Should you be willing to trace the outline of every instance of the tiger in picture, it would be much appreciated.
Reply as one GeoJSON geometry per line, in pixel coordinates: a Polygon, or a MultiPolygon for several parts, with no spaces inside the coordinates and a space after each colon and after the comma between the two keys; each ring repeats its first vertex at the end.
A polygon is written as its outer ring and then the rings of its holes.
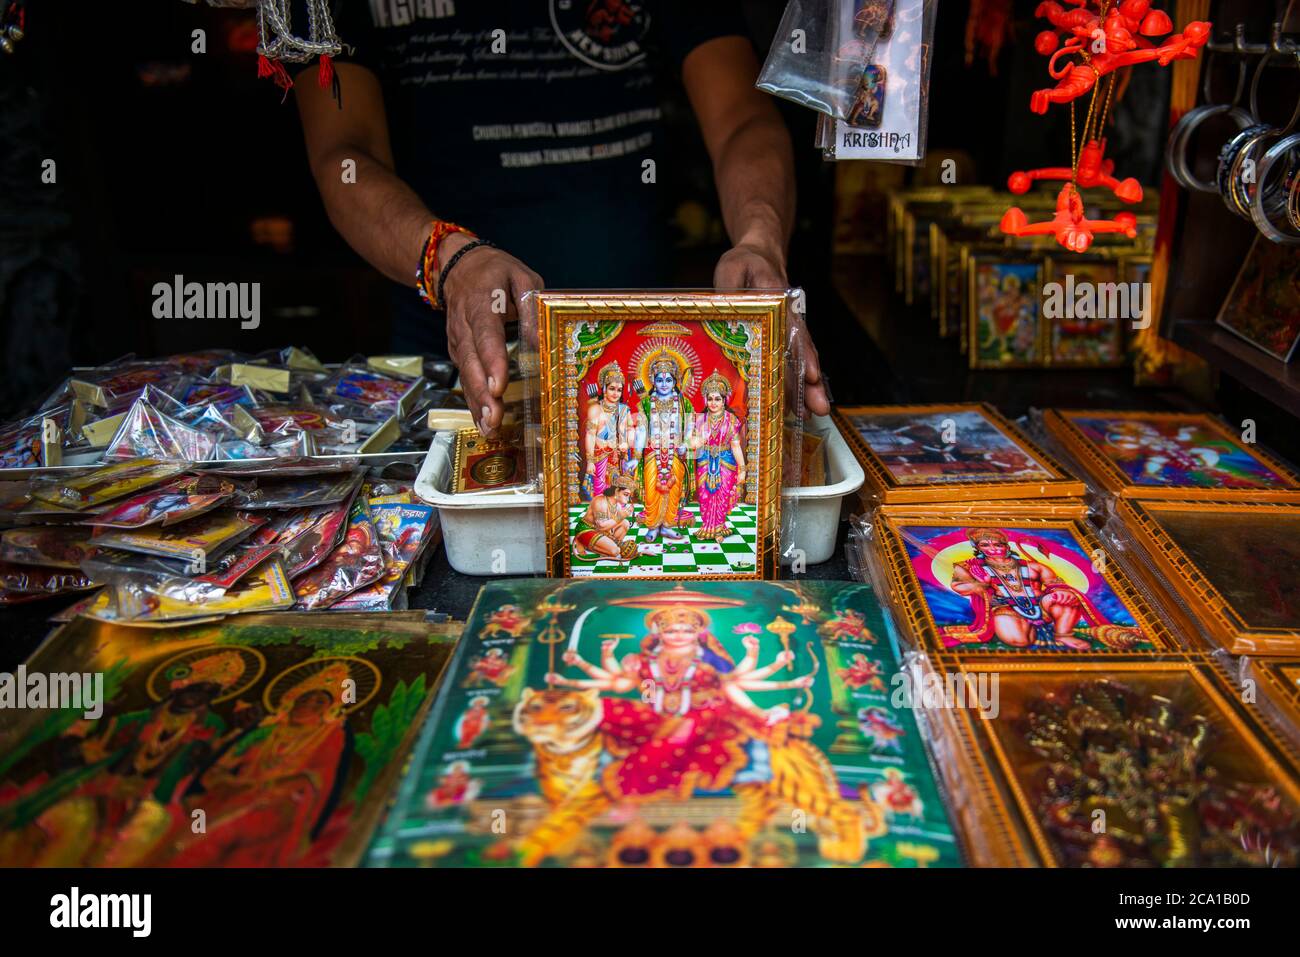
{"type": "MultiPolygon", "coordinates": [[[[550,809],[543,819],[513,845],[523,866],[537,866],[550,857],[565,857],[577,847],[590,825],[617,802],[691,797],[697,780],[688,774],[663,791],[631,795],[620,789],[616,770],[633,749],[608,727],[610,715],[619,713],[610,705],[638,704],[624,699],[603,699],[598,689],[525,689],[513,713],[513,730],[532,744],[540,790],[550,809]]],[[[755,737],[763,736],[769,773],[763,780],[730,778],[729,788],[741,804],[733,826],[742,840],[749,841],[778,816],[790,821],[794,812],[802,812],[817,835],[820,855],[830,863],[858,863],[866,853],[869,839],[886,833],[885,816],[864,788],[855,802],[842,798],[836,775],[824,755],[808,739],[820,719],[799,711],[770,726],[767,735],[755,728],[755,737]]],[[[669,720],[659,730],[669,743],[682,722],[669,720]]],[[[738,734],[731,742],[741,754],[751,736],[738,734]]]]}

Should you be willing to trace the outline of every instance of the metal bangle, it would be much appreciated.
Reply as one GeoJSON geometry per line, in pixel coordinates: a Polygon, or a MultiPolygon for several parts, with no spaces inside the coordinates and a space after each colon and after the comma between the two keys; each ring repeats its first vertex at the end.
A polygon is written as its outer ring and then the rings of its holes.
{"type": "Polygon", "coordinates": [[[1300,232],[1300,175],[1295,175],[1292,179],[1288,193],[1287,208],[1288,219],[1294,229],[1300,232]]]}
{"type": "Polygon", "coordinates": [[[1230,210],[1243,218],[1249,218],[1248,208],[1244,206],[1237,207],[1234,191],[1234,179],[1239,172],[1237,161],[1247,148],[1267,133],[1276,132],[1271,125],[1258,123],[1240,131],[1227,141],[1220,151],[1217,174],[1217,190],[1230,210]]]}
{"type": "Polygon", "coordinates": [[[1230,208],[1244,219],[1251,219],[1251,207],[1260,184],[1258,169],[1258,158],[1276,141],[1286,135],[1284,131],[1276,129],[1269,129],[1252,138],[1239,151],[1233,163],[1229,181],[1229,195],[1225,200],[1230,208]]]}
{"type": "Polygon", "coordinates": [[[1196,178],[1187,159],[1186,152],[1192,135],[1204,122],[1212,117],[1226,113],[1236,122],[1239,130],[1246,128],[1252,124],[1253,119],[1245,109],[1228,104],[1215,104],[1197,107],[1184,114],[1177,123],[1169,138],[1166,150],[1166,165],[1173,178],[1185,189],[1210,193],[1218,193],[1218,186],[1212,181],[1203,181],[1196,178]]]}
{"type": "Polygon", "coordinates": [[[1271,146],[1260,159],[1256,167],[1255,191],[1250,207],[1251,218],[1262,234],[1273,242],[1292,245],[1300,245],[1300,231],[1293,218],[1294,198],[1300,177],[1297,173],[1297,164],[1293,158],[1284,174],[1290,181],[1288,185],[1285,178],[1278,187],[1270,189],[1269,176],[1278,161],[1292,155],[1300,143],[1300,133],[1293,133],[1283,137],[1271,146]],[[1290,225],[1293,232],[1285,232],[1273,224],[1276,217],[1290,225]]]}

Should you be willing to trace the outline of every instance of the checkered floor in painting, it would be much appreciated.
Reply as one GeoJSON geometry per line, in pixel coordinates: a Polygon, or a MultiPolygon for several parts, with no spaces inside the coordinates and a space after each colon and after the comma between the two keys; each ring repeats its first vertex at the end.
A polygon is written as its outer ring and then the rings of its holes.
{"type": "MultiPolygon", "coordinates": [[[[638,544],[638,556],[629,563],[606,559],[591,561],[571,557],[570,574],[574,577],[606,575],[702,575],[749,574],[754,571],[757,551],[756,506],[742,503],[731,511],[728,523],[735,533],[721,543],[697,541],[690,532],[699,528],[698,506],[692,504],[686,508],[696,516],[695,523],[683,532],[689,537],[683,541],[666,541],[662,534],[653,542],[646,540],[647,529],[639,524],[633,528],[638,544]]],[[[585,511],[585,506],[570,507],[570,530],[585,511]]]]}

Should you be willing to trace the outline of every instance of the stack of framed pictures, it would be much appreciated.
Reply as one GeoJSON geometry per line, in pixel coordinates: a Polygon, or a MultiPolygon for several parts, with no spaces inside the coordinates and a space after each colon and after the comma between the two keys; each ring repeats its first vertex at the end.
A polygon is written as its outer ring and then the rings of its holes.
{"type": "Polygon", "coordinates": [[[1106,410],[1051,410],[1043,416],[1046,429],[1101,491],[1115,499],[1115,533],[1139,546],[1134,568],[1188,635],[1199,635],[1206,647],[1220,647],[1232,654],[1300,654],[1300,601],[1286,576],[1300,557],[1294,538],[1300,527],[1300,480],[1288,467],[1210,415],[1106,410]]]}
{"type": "Polygon", "coordinates": [[[1050,217],[1057,198],[1047,190],[1016,196],[978,187],[949,186],[894,191],[889,198],[889,243],[896,288],[909,305],[926,305],[941,337],[956,336],[973,369],[1122,367],[1127,361],[1128,329],[1142,328],[1149,317],[1151,246],[1158,197],[1148,196],[1136,210],[1140,231],[1137,240],[1118,234],[1098,236],[1087,255],[1066,255],[1051,237],[1015,238],[1002,233],[999,224],[1011,204],[1050,217]]]}
{"type": "Polygon", "coordinates": [[[971,843],[975,863],[1006,866],[1293,866],[1300,862],[1300,758],[1287,734],[1241,694],[1220,660],[1163,617],[1144,586],[1108,555],[1080,503],[1074,516],[1032,517],[985,502],[960,517],[944,517],[931,506],[886,505],[877,511],[874,522],[885,579],[906,636],[922,653],[913,659],[923,682],[944,690],[943,707],[926,711],[945,756],[938,762],[950,787],[960,786],[981,796],[982,841],[971,843]]]}
{"type": "Polygon", "coordinates": [[[865,470],[864,504],[986,501],[1083,496],[1087,486],[1071,475],[1047,453],[989,405],[975,403],[961,404],[839,407],[834,414],[865,470]]]}

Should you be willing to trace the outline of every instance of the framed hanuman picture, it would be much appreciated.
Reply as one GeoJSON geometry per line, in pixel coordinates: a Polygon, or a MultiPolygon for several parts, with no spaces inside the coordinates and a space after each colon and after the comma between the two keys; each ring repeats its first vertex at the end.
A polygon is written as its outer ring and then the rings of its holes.
{"type": "Polygon", "coordinates": [[[784,293],[714,294],[546,293],[537,295],[542,405],[544,499],[549,571],[556,577],[771,578],[777,577],[782,438],[782,406],[787,298],[784,293]]]}
{"type": "Polygon", "coordinates": [[[1086,521],[983,514],[959,517],[885,515],[880,518],[876,529],[885,568],[913,641],[932,655],[969,660],[974,657],[1156,655],[1178,651],[1178,642],[1116,562],[1106,560],[1106,552],[1086,521]]]}
{"type": "Polygon", "coordinates": [[[1036,260],[1011,258],[1005,253],[972,255],[969,260],[967,276],[967,325],[969,366],[974,369],[1037,367],[1042,364],[1044,339],[1040,305],[1043,271],[1043,264],[1036,260]]]}

